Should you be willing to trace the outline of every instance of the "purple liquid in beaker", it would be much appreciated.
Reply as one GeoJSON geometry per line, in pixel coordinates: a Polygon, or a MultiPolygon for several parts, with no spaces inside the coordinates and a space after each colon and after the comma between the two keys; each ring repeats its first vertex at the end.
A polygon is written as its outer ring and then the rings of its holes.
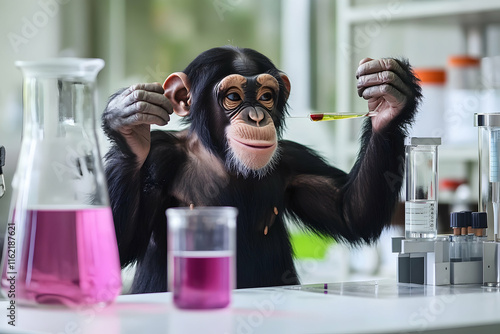
{"type": "Polygon", "coordinates": [[[190,252],[188,251],[174,256],[174,302],[177,307],[188,309],[201,309],[222,308],[227,306],[230,302],[233,275],[232,270],[232,258],[230,252],[206,251],[208,252],[198,251],[190,252]]]}
{"type": "MultiPolygon", "coordinates": [[[[40,210],[27,210],[26,215],[21,256],[16,259],[18,272],[15,282],[15,289],[16,299],[29,304],[33,303],[44,304],[62,304],[72,307],[102,303],[106,304],[112,302],[121,291],[120,263],[110,207],[85,207],[70,210],[53,208],[40,210]]],[[[11,267],[6,260],[3,268],[2,283],[4,290],[8,290],[11,267]]]]}

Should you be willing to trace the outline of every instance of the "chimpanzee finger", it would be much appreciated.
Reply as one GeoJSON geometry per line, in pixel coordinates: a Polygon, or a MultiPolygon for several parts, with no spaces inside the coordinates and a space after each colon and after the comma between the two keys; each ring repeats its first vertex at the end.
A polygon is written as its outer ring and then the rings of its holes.
{"type": "Polygon", "coordinates": [[[403,106],[407,103],[407,97],[398,90],[392,86],[387,84],[382,85],[374,86],[366,88],[363,92],[362,97],[366,100],[374,99],[383,97],[386,101],[394,107],[403,106]]]}
{"type": "Polygon", "coordinates": [[[170,118],[167,114],[167,118],[159,117],[158,115],[150,114],[142,114],[136,113],[122,119],[122,126],[134,126],[144,124],[154,125],[153,124],[161,126],[168,124],[170,118]]]}
{"type": "Polygon", "coordinates": [[[149,115],[157,117],[165,121],[166,123],[170,119],[169,114],[164,108],[157,106],[153,104],[142,101],[138,101],[128,106],[123,110],[121,116],[123,120],[129,117],[133,117],[135,115],[149,115]]]}
{"type": "Polygon", "coordinates": [[[128,106],[133,105],[139,102],[143,102],[152,104],[158,106],[162,108],[170,114],[173,113],[173,108],[170,101],[161,93],[154,92],[150,92],[143,90],[137,90],[132,92],[124,98],[123,103],[124,106],[128,106]]]}
{"type": "Polygon", "coordinates": [[[140,84],[135,84],[126,89],[122,94],[123,97],[127,96],[132,93],[132,92],[141,90],[163,94],[164,91],[162,86],[158,83],[142,83],[140,84]]]}
{"type": "Polygon", "coordinates": [[[363,75],[358,78],[357,86],[358,96],[362,96],[363,91],[368,87],[385,84],[389,84],[393,86],[401,92],[407,96],[411,95],[411,91],[409,88],[401,79],[395,72],[389,71],[384,71],[371,74],[363,75]]]}
{"type": "MultiPolygon", "coordinates": [[[[364,75],[376,73],[376,72],[391,71],[395,72],[400,78],[404,78],[406,76],[406,72],[404,71],[396,60],[391,58],[381,58],[383,59],[371,60],[361,64],[358,68],[356,72],[356,79],[364,75]]],[[[361,61],[368,59],[367,57],[361,61]]]]}
{"type": "Polygon", "coordinates": [[[374,60],[372,58],[368,58],[368,57],[363,59],[359,62],[358,66],[363,64],[369,61],[370,61],[374,60]]]}

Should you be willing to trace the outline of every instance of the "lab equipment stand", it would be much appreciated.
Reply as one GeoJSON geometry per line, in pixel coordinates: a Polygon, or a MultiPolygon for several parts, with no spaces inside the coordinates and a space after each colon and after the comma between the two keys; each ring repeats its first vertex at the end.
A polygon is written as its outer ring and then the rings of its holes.
{"type": "Polygon", "coordinates": [[[403,237],[392,237],[392,249],[393,253],[398,253],[397,270],[397,281],[400,283],[412,283],[430,285],[480,284],[490,287],[500,287],[500,242],[487,241],[483,243],[483,257],[482,261],[466,261],[458,262],[450,261],[450,245],[449,236],[439,236],[434,240],[425,239],[406,239],[403,237]]]}

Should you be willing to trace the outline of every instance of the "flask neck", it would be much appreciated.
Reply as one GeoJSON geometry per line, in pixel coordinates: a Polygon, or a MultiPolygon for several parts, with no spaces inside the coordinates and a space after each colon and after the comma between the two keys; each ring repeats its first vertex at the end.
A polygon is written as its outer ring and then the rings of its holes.
{"type": "MultiPolygon", "coordinates": [[[[81,208],[89,206],[109,206],[105,179],[96,135],[95,98],[95,81],[97,73],[101,67],[87,65],[97,63],[92,60],[70,60],[60,64],[52,62],[38,62],[18,64],[23,73],[23,105],[24,113],[23,138],[16,175],[19,175],[16,185],[19,190],[19,201],[15,203],[18,211],[27,208],[81,208]]],[[[101,60],[97,65],[104,64],[101,60]]]]}
{"type": "Polygon", "coordinates": [[[23,128],[23,136],[31,136],[34,140],[39,140],[47,138],[58,138],[65,137],[69,135],[80,135],[89,134],[95,131],[96,125],[94,98],[94,83],[62,78],[25,77],[23,87],[24,115],[23,128]]]}
{"type": "Polygon", "coordinates": [[[23,74],[23,103],[24,107],[23,136],[31,136],[36,139],[63,137],[68,135],[68,131],[74,134],[95,131],[96,126],[95,107],[95,82],[98,72],[104,67],[104,62],[100,59],[59,58],[40,61],[17,62],[16,64],[21,70],[23,74]]]}

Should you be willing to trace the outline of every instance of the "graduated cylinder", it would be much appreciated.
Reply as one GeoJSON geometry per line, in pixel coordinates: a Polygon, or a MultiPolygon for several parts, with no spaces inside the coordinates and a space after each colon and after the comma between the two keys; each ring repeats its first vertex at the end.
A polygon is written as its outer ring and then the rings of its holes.
{"type": "Polygon", "coordinates": [[[437,215],[438,157],[438,147],[441,143],[441,139],[429,137],[421,138],[417,137],[407,138],[405,150],[406,172],[406,191],[405,214],[405,238],[435,238],[437,234],[437,215]]]}

